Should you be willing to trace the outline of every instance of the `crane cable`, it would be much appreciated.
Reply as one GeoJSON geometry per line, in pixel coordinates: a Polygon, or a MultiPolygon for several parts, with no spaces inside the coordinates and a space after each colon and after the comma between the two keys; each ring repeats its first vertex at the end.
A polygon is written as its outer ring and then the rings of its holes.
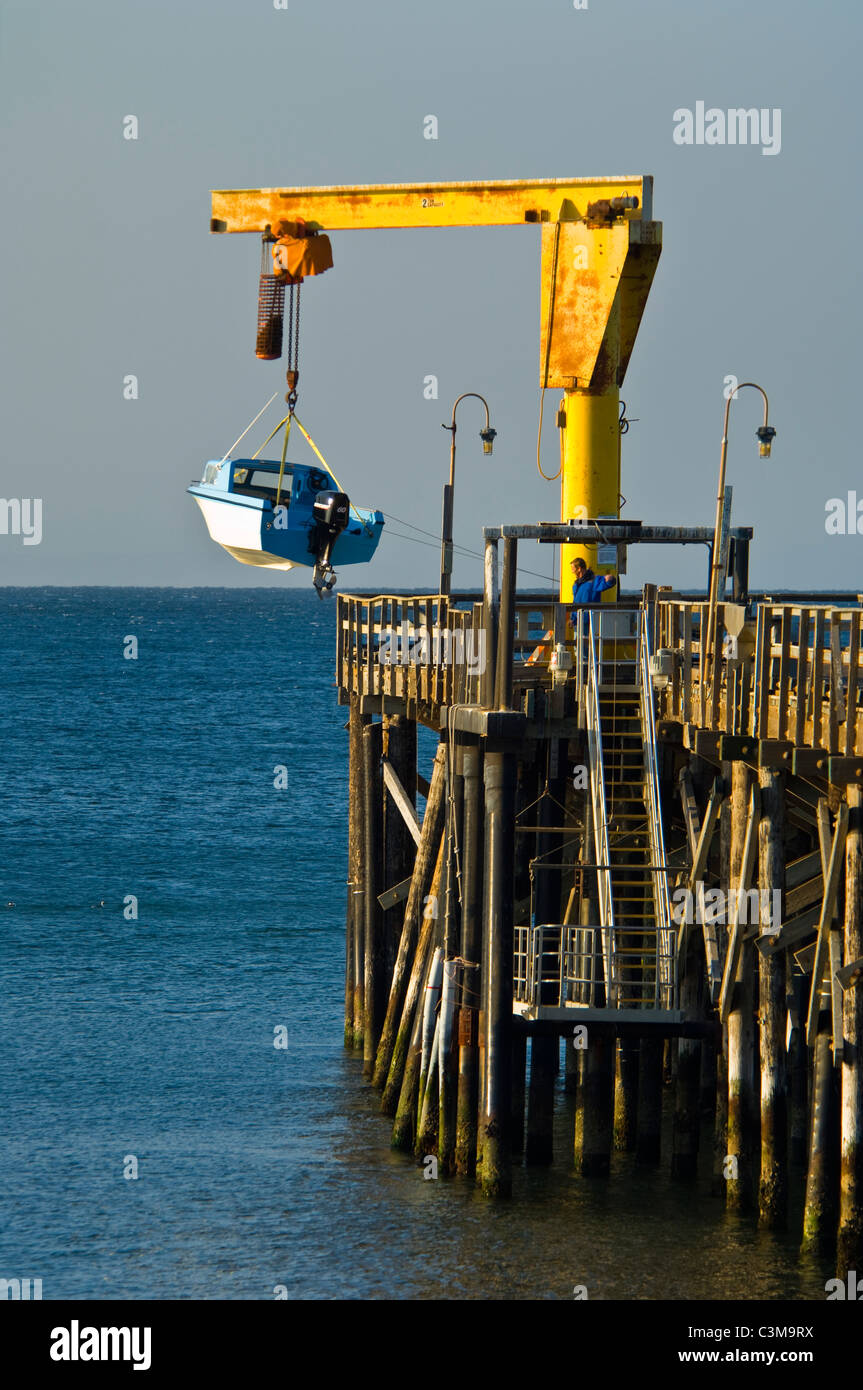
{"type": "MultiPolygon", "coordinates": [[[[420,540],[419,537],[407,536],[389,529],[388,534],[394,537],[436,549],[440,548],[440,539],[430,532],[406,520],[385,512],[384,514],[388,519],[432,538],[428,541],[420,540]]],[[[544,575],[526,568],[522,565],[517,565],[517,572],[530,575],[554,584],[554,576],[544,575]]],[[[464,546],[454,543],[454,550],[465,556],[483,560],[483,555],[464,546]]]]}

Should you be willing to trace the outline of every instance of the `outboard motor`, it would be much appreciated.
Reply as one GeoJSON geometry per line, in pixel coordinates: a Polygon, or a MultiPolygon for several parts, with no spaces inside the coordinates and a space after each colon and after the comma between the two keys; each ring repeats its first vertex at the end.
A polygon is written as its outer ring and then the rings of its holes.
{"type": "Polygon", "coordinates": [[[311,532],[309,550],[315,557],[313,584],[320,598],[334,587],[337,576],[330,563],[332,551],[335,541],[348,524],[350,507],[348,495],[340,492],[325,491],[317,494],[312,508],[314,524],[311,532]]]}

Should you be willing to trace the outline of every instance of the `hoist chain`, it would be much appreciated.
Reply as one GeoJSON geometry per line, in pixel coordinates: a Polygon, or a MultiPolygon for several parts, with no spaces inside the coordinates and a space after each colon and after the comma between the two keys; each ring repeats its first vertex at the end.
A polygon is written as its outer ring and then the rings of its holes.
{"type": "Polygon", "coordinates": [[[288,369],[286,374],[288,389],[286,400],[292,413],[297,401],[299,374],[300,299],[301,284],[289,285],[288,348],[288,369]]]}

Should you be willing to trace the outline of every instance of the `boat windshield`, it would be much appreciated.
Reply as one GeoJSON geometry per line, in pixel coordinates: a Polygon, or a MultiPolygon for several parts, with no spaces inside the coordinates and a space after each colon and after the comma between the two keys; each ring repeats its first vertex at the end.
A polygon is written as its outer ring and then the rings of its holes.
{"type": "MultiPolygon", "coordinates": [[[[231,489],[236,493],[258,497],[273,501],[275,500],[278,482],[278,472],[260,468],[248,467],[237,467],[234,472],[231,489]]],[[[292,469],[286,467],[283,474],[280,501],[286,506],[290,503],[292,469]]]]}

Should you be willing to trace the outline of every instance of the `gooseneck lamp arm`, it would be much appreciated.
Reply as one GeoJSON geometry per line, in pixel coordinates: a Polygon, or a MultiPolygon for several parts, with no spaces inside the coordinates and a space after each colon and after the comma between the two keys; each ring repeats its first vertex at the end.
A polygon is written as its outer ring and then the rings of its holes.
{"type": "Polygon", "coordinates": [[[441,596],[448,596],[451,590],[451,581],[453,562],[453,521],[456,442],[456,411],[460,402],[470,396],[482,402],[485,412],[485,426],[480,432],[484,453],[491,455],[496,432],[490,425],[490,416],[488,404],[483,396],[473,392],[466,392],[458,397],[453,406],[451,424],[442,423],[442,428],[450,431],[451,437],[449,481],[444,487],[442,529],[440,589],[441,596]]]}
{"type": "Polygon", "coordinates": [[[759,453],[761,457],[769,457],[776,431],[769,423],[768,416],[769,404],[766,392],[755,382],[744,382],[738,384],[726,399],[718,481],[710,587],[708,599],[708,626],[702,653],[702,680],[707,679],[708,668],[712,685],[716,673],[715,646],[717,626],[717,611],[720,589],[723,582],[722,569],[722,522],[724,502],[730,411],[731,403],[741,389],[750,388],[757,390],[763,399],[764,407],[763,422],[756,432],[759,443],[759,453]]]}

